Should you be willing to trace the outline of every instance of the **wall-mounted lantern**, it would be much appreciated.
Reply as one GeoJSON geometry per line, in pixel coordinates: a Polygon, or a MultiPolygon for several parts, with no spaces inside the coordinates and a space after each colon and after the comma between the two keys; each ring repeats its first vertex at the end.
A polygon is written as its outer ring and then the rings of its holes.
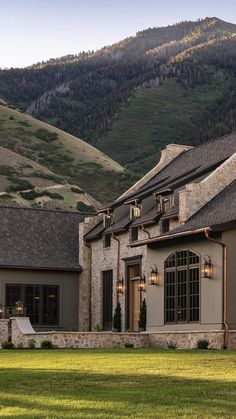
{"type": "Polygon", "coordinates": [[[213,268],[210,256],[208,255],[204,255],[203,258],[204,262],[203,267],[203,278],[212,278],[213,276],[213,268]]]}
{"type": "Polygon", "coordinates": [[[124,281],[123,276],[121,279],[120,277],[117,281],[116,286],[117,293],[123,293],[124,291],[124,281]]]}
{"type": "Polygon", "coordinates": [[[23,316],[24,314],[24,305],[22,300],[20,298],[15,304],[16,317],[17,316],[23,316]]]}
{"type": "Polygon", "coordinates": [[[0,304],[0,319],[4,318],[4,308],[2,304],[0,304]]]}
{"type": "Polygon", "coordinates": [[[153,265],[151,268],[151,270],[149,278],[149,284],[152,285],[159,285],[160,280],[160,276],[157,265],[153,265]]]}
{"type": "Polygon", "coordinates": [[[138,288],[140,292],[144,292],[145,291],[146,279],[145,275],[143,275],[140,277],[140,281],[138,285],[138,288]]]}

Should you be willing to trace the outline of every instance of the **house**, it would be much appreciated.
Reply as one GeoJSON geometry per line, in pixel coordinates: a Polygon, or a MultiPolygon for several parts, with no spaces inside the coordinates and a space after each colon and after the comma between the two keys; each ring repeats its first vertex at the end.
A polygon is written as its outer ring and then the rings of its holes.
{"type": "Polygon", "coordinates": [[[33,325],[37,330],[46,329],[70,330],[74,328],[78,329],[79,305],[79,279],[82,269],[79,258],[79,224],[85,219],[85,214],[79,213],[10,207],[1,206],[0,211],[0,297],[1,317],[10,317],[16,314],[16,310],[23,311],[30,319],[33,325]]]}
{"type": "Polygon", "coordinates": [[[111,330],[114,311],[119,301],[121,306],[122,318],[122,330],[139,331],[139,317],[142,300],[146,299],[147,309],[147,329],[154,344],[161,345],[169,339],[184,343],[188,334],[188,341],[195,342],[197,338],[207,336],[214,342],[223,338],[226,343],[230,330],[236,329],[236,310],[235,306],[236,284],[236,263],[234,255],[236,243],[236,134],[232,134],[193,148],[172,144],[166,147],[157,166],[118,199],[102,209],[91,227],[89,220],[81,224],[80,235],[80,242],[84,241],[83,273],[81,274],[80,291],[88,303],[80,319],[80,330],[87,330],[99,324],[104,331],[111,330]]]}

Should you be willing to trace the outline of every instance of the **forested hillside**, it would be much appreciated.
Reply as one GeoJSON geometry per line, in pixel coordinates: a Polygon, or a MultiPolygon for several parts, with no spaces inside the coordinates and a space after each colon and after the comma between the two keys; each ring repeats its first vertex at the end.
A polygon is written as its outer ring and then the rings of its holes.
{"type": "Polygon", "coordinates": [[[236,118],[236,26],[215,18],[208,18],[195,22],[184,22],[168,27],[148,29],[141,32],[116,44],[97,51],[68,56],[35,65],[25,69],[0,70],[0,96],[29,114],[40,118],[81,138],[94,145],[123,165],[140,175],[149,169],[158,160],[160,148],[170,142],[196,144],[227,133],[234,130],[236,118]]]}

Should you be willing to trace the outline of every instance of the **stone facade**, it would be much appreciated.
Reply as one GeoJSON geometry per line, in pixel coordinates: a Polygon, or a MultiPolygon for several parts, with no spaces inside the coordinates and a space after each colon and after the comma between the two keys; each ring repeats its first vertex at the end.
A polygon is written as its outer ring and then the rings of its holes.
{"type": "Polygon", "coordinates": [[[0,319],[0,344],[5,341],[8,341],[8,330],[9,320],[5,319],[0,319]]]}
{"type": "MultiPolygon", "coordinates": [[[[132,333],[118,333],[82,332],[83,333],[75,332],[62,332],[50,331],[52,332],[24,333],[21,329],[21,323],[23,319],[24,323],[28,319],[18,318],[12,318],[12,341],[17,348],[17,344],[23,344],[24,349],[28,347],[28,342],[30,339],[34,339],[36,343],[36,347],[40,349],[40,345],[43,340],[50,340],[55,348],[65,348],[84,349],[91,348],[89,349],[104,348],[120,348],[125,347],[126,344],[133,345],[134,348],[144,348],[148,347],[148,334],[132,333]]],[[[30,322],[29,324],[29,330],[30,328],[30,322]]]]}
{"type": "Polygon", "coordinates": [[[235,180],[236,176],[236,153],[235,153],[212,173],[200,182],[192,183],[186,185],[185,189],[179,192],[179,222],[181,223],[187,220],[195,213],[220,192],[233,181],[235,180]]]}
{"type": "Polygon", "coordinates": [[[149,347],[164,348],[171,344],[176,345],[176,348],[181,349],[195,349],[197,346],[197,341],[201,339],[207,339],[209,342],[209,349],[223,349],[224,345],[224,331],[213,331],[194,331],[174,332],[176,331],[171,332],[167,332],[149,333],[149,347]]]}
{"type": "Polygon", "coordinates": [[[228,334],[228,349],[236,349],[236,330],[230,330],[228,334]]]}

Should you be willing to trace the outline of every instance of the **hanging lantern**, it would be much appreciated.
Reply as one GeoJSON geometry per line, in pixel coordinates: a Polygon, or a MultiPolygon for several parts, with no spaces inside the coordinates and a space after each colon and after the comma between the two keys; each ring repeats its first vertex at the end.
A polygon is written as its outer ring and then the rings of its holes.
{"type": "Polygon", "coordinates": [[[155,265],[154,264],[151,268],[151,270],[149,278],[149,284],[152,285],[159,285],[160,277],[159,270],[158,272],[158,267],[155,265]]]}
{"type": "Polygon", "coordinates": [[[15,303],[16,315],[17,316],[23,316],[24,314],[24,305],[22,300],[20,299],[15,303]]]}
{"type": "Polygon", "coordinates": [[[123,293],[124,289],[124,281],[123,276],[121,279],[120,277],[117,281],[116,286],[117,293],[123,293]]]}
{"type": "Polygon", "coordinates": [[[204,255],[206,256],[203,256],[204,261],[203,268],[203,278],[212,278],[213,276],[213,268],[210,256],[208,255],[204,255]]]}
{"type": "Polygon", "coordinates": [[[140,281],[138,287],[139,291],[141,292],[145,291],[146,280],[145,275],[142,275],[142,277],[140,277],[140,281]]]}

